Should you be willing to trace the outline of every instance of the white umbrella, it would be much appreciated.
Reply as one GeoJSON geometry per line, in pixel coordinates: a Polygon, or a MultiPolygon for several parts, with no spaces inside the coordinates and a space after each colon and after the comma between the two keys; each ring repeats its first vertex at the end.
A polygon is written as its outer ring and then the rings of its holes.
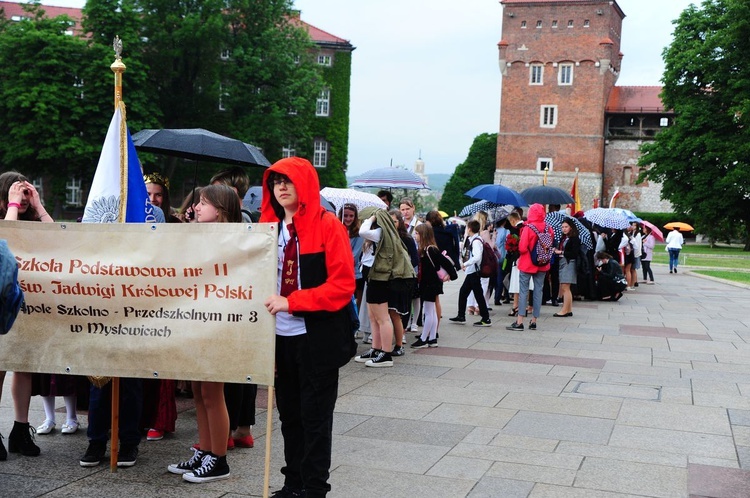
{"type": "Polygon", "coordinates": [[[354,204],[359,212],[365,207],[371,206],[386,209],[386,205],[377,195],[352,189],[348,189],[325,187],[320,192],[321,196],[335,206],[337,212],[346,204],[354,204]]]}
{"type": "Polygon", "coordinates": [[[401,168],[387,167],[368,171],[358,177],[350,186],[354,188],[380,188],[393,189],[391,188],[418,190],[419,189],[429,189],[422,178],[418,175],[410,171],[401,168]]]}

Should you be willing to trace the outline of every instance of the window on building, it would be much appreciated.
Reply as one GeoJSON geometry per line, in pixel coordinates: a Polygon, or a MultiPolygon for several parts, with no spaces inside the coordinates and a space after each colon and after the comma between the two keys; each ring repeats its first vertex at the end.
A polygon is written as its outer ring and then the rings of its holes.
{"type": "Polygon", "coordinates": [[[288,111],[288,115],[295,116],[298,114],[297,110],[293,108],[289,108],[288,111]]]}
{"type": "Polygon", "coordinates": [[[330,89],[325,89],[320,92],[316,104],[316,116],[329,116],[330,100],[330,89]]]}
{"type": "Polygon", "coordinates": [[[586,19],[585,19],[583,23],[583,27],[586,28],[590,27],[590,20],[586,19]]]}
{"type": "Polygon", "coordinates": [[[558,72],[558,85],[572,85],[573,81],[573,67],[574,67],[572,63],[565,63],[559,65],[558,72]]]}
{"type": "Polygon", "coordinates": [[[40,201],[44,204],[44,202],[43,181],[41,177],[36,177],[38,178],[33,179],[31,183],[37,191],[39,195],[40,201]]]}
{"type": "Polygon", "coordinates": [[[295,55],[294,58],[294,63],[298,65],[301,61],[301,57],[299,55],[295,55]]]}
{"type": "Polygon", "coordinates": [[[532,64],[530,67],[530,85],[543,85],[543,72],[544,66],[541,64],[532,64]]]}
{"type": "Polygon", "coordinates": [[[230,50],[225,48],[225,49],[222,50],[220,56],[221,60],[227,60],[229,59],[231,54],[230,50]]]}
{"type": "Polygon", "coordinates": [[[540,126],[546,128],[552,128],[556,126],[557,122],[557,105],[542,105],[540,109],[540,126]]]}
{"type": "Polygon", "coordinates": [[[317,62],[320,65],[327,66],[331,66],[332,64],[332,59],[330,55],[318,55],[317,62]]]}
{"type": "Polygon", "coordinates": [[[538,158],[537,163],[537,171],[541,172],[548,171],[546,172],[551,172],[553,168],[553,162],[551,158],[538,158]]]}
{"type": "Polygon", "coordinates": [[[521,20],[521,28],[524,29],[527,27],[527,23],[524,19],[522,22],[521,20]]]}
{"type": "Polygon", "coordinates": [[[80,178],[70,177],[66,183],[66,204],[72,206],[78,207],[82,206],[81,180],[80,178]]]}
{"type": "Polygon", "coordinates": [[[282,148],[282,158],[296,157],[296,151],[293,144],[289,144],[282,148]]]}
{"type": "Polygon", "coordinates": [[[73,83],[74,88],[80,89],[80,92],[79,97],[82,101],[84,98],[84,81],[83,79],[78,77],[79,76],[75,76],[74,79],[74,85],[73,83]]]}
{"type": "Polygon", "coordinates": [[[557,20],[553,20],[552,22],[552,26],[550,27],[554,28],[557,28],[558,26],[558,22],[557,20]]]}
{"type": "Polygon", "coordinates": [[[569,28],[573,28],[574,26],[574,22],[573,20],[569,20],[567,24],[568,29],[569,28]]]}
{"type": "Polygon", "coordinates": [[[314,149],[313,166],[319,168],[323,168],[327,167],[328,142],[323,140],[319,139],[314,141],[314,149]]]}
{"type": "Polygon", "coordinates": [[[669,126],[669,119],[665,117],[661,117],[663,118],[660,118],[660,125],[661,127],[665,127],[669,126]]]}
{"type": "Polygon", "coordinates": [[[542,20],[538,20],[536,24],[536,28],[541,29],[543,25],[542,20]]]}
{"type": "Polygon", "coordinates": [[[627,186],[633,185],[632,184],[632,168],[629,166],[624,166],[622,172],[622,179],[621,184],[627,186]]]}
{"type": "Polygon", "coordinates": [[[229,94],[226,87],[222,84],[220,84],[219,89],[219,98],[218,109],[221,111],[226,111],[226,105],[229,94]]]}

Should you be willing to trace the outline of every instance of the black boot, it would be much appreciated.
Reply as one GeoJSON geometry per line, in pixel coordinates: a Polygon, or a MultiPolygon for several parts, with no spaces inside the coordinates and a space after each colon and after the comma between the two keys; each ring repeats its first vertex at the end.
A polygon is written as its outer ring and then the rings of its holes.
{"type": "Polygon", "coordinates": [[[12,453],[20,453],[25,456],[38,456],[40,453],[40,449],[34,442],[34,435],[36,432],[35,428],[31,427],[29,423],[21,423],[16,421],[8,438],[8,451],[12,453]]]}
{"type": "Polygon", "coordinates": [[[4,461],[7,460],[7,452],[5,447],[3,443],[2,442],[3,437],[0,433],[0,461],[4,461]]]}

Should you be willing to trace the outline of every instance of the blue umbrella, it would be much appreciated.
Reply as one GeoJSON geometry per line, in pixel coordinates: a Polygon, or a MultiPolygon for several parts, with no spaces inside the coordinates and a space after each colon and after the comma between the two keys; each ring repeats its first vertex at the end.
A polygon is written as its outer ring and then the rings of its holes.
{"type": "Polygon", "coordinates": [[[464,195],[476,199],[486,200],[500,205],[529,206],[525,199],[516,191],[504,186],[496,184],[483,184],[475,187],[464,193],[464,195]]]}

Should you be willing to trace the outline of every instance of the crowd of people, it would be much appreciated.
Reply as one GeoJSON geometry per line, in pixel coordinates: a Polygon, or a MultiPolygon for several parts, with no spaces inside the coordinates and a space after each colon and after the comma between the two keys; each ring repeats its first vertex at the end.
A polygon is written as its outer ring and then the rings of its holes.
{"type": "MultiPolygon", "coordinates": [[[[275,318],[275,389],[284,447],[284,485],[276,497],[324,496],[330,491],[329,476],[331,461],[333,415],[338,391],[339,369],[351,359],[371,368],[391,367],[407,350],[438,347],[444,285],[465,273],[458,295],[458,314],[449,321],[466,324],[468,315],[477,315],[476,327],[491,327],[491,306],[511,304],[509,330],[522,331],[526,325],[536,331],[543,304],[560,305],[553,318],[571,317],[576,299],[620,299],[625,292],[655,281],[650,265],[656,240],[648,228],[635,223],[625,230],[611,230],[592,225],[579,215],[565,217],[556,229],[545,219],[560,206],[530,205],[525,217],[521,207],[494,219],[480,210],[465,226],[446,222],[438,211],[431,211],[421,220],[412,199],[404,196],[396,205],[390,191],[377,193],[387,207],[364,207],[345,202],[334,214],[322,208],[316,170],[303,158],[286,158],[269,167],[263,175],[260,213],[244,211],[241,200],[249,188],[249,179],[242,168],[229,168],[216,173],[207,186],[191,190],[177,210],[171,204],[168,179],[155,172],[144,176],[151,203],[163,211],[165,223],[268,222],[278,223],[277,288],[262,304],[275,318]],[[357,333],[369,348],[355,357],[357,333]],[[581,227],[592,237],[594,247],[582,244],[581,227]],[[359,331],[352,330],[352,308],[359,312],[359,331]],[[412,343],[405,335],[417,332],[412,343]],[[483,267],[492,260],[491,272],[483,267]]],[[[227,451],[233,447],[252,448],[257,386],[200,381],[121,379],[118,467],[135,466],[141,440],[159,441],[175,431],[177,393],[188,392],[194,399],[199,439],[186,459],[170,464],[166,470],[196,484],[230,477],[227,451]]],[[[13,374],[14,426],[8,438],[8,451],[32,457],[41,454],[36,437],[56,431],[55,396],[63,396],[67,415],[60,432],[71,435],[79,429],[75,405],[87,402],[89,445],[79,465],[91,467],[103,462],[109,435],[111,386],[88,384],[88,380],[72,376],[18,373],[13,374]],[[31,396],[42,396],[46,419],[35,429],[28,420],[31,396]]],[[[52,222],[31,182],[17,172],[0,174],[0,219],[52,222]]],[[[677,256],[683,242],[678,231],[667,238],[671,273],[677,271],[677,256]]],[[[0,435],[0,461],[8,458],[0,435]]]]}

